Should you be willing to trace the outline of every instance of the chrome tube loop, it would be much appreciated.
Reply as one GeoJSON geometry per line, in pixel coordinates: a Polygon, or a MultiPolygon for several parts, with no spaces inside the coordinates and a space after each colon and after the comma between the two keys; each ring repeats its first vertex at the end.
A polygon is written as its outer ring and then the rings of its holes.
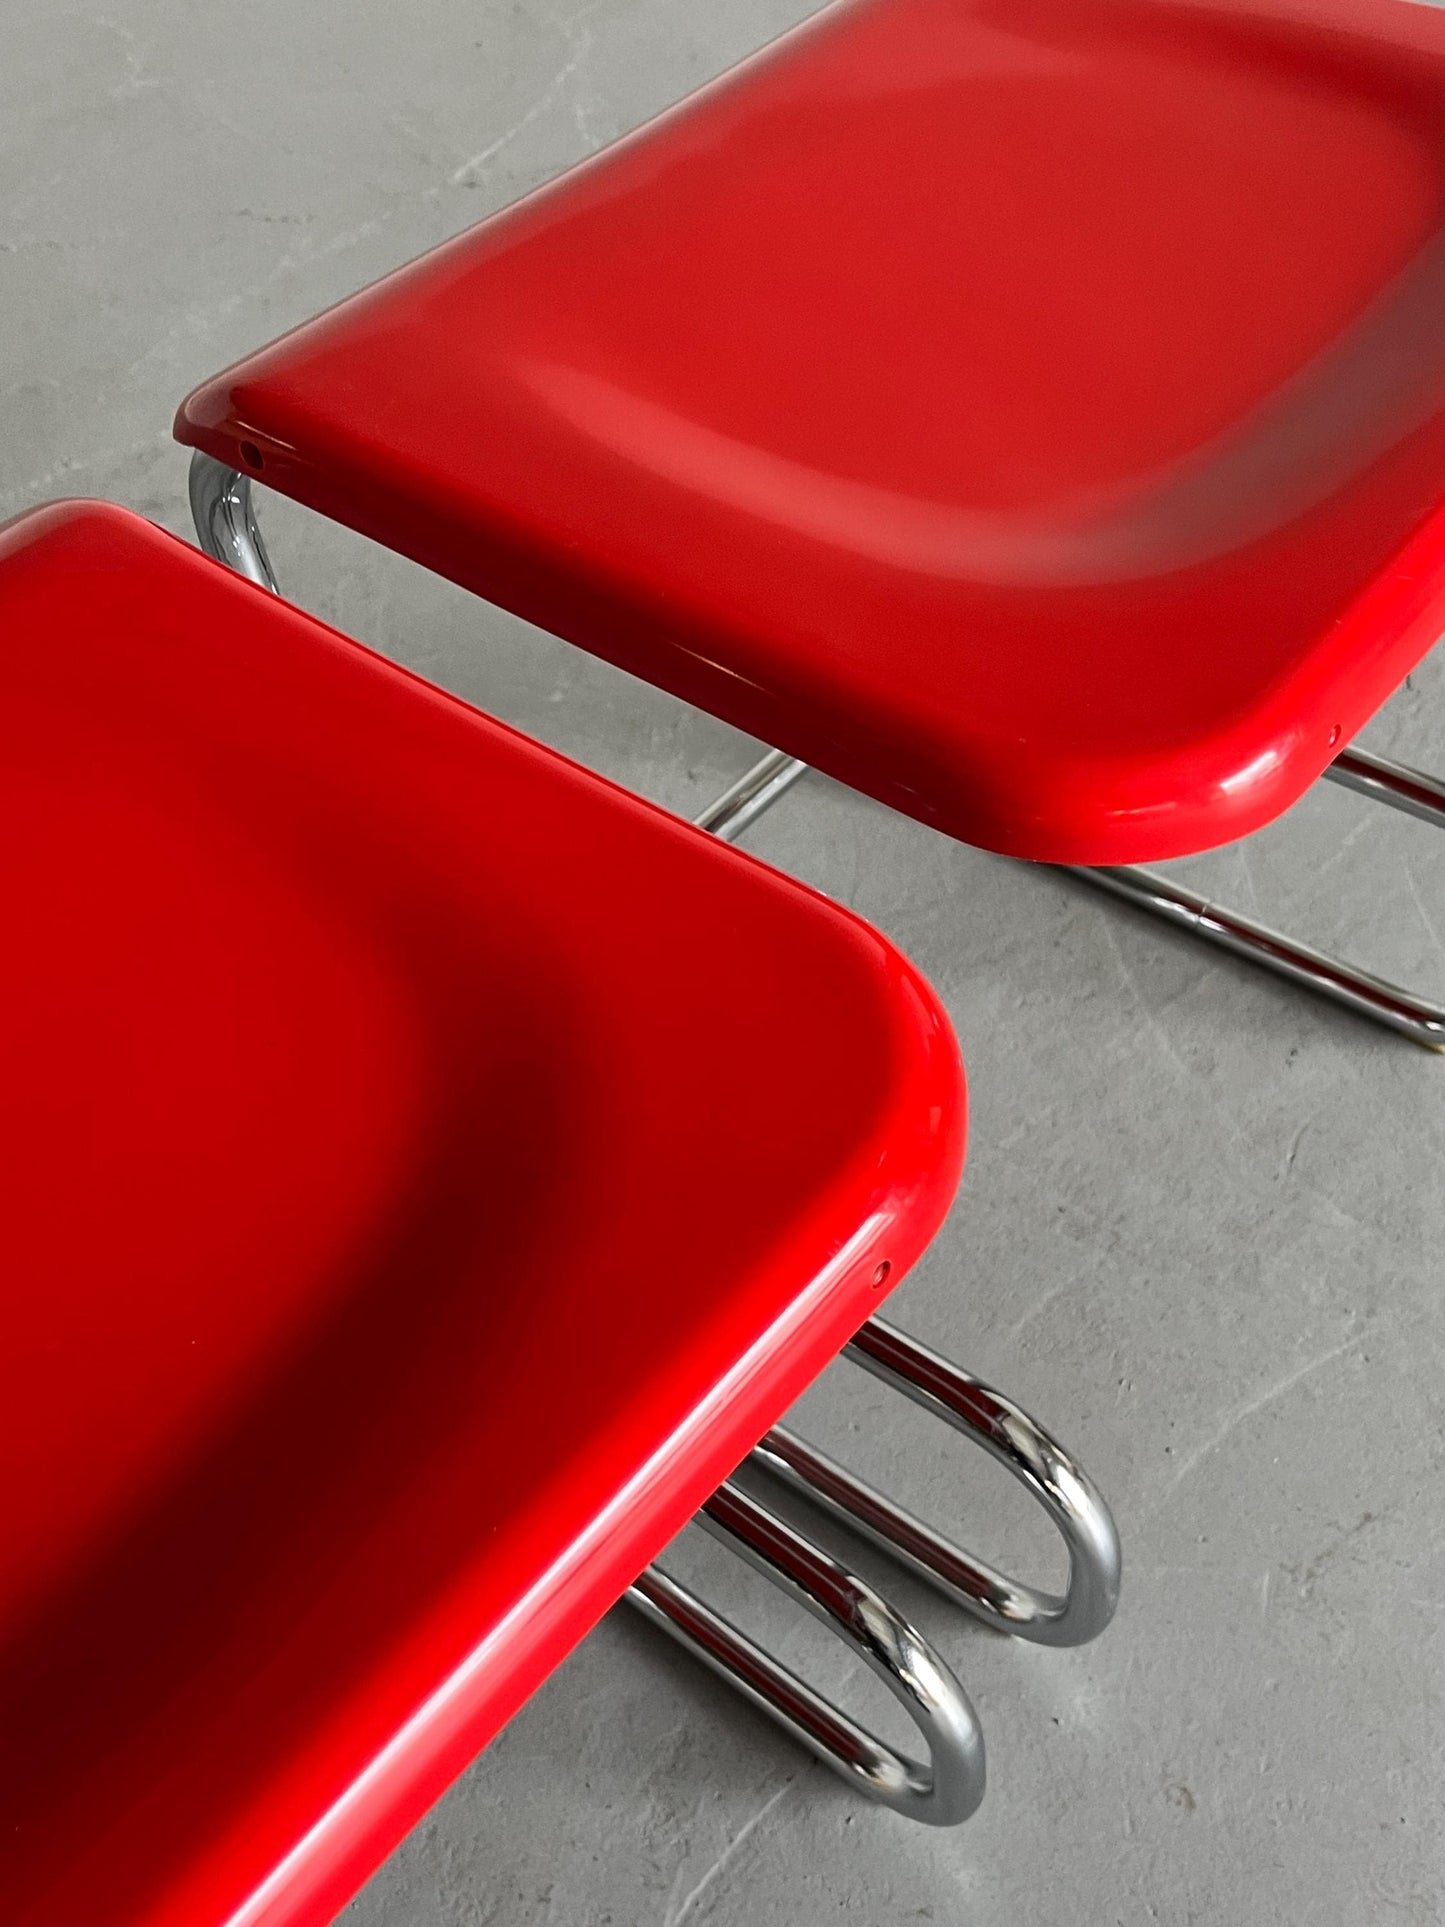
{"type": "Polygon", "coordinates": [[[1098,1636],[1113,1617],[1119,1594],[1122,1561],[1117,1529],[1100,1491],[1071,1455],[1016,1403],[876,1316],[865,1324],[845,1350],[846,1356],[988,1451],[1043,1507],[1065,1543],[1070,1564],[1066,1590],[1057,1596],[1001,1574],[784,1427],[773,1428],[754,1451],[754,1463],[876,1545],[987,1626],[1036,1643],[1062,1647],[1082,1644],[1098,1636]]]}
{"type": "Polygon", "coordinates": [[[881,1594],[729,1480],[704,1505],[697,1521],[833,1632],[879,1676],[911,1716],[927,1744],[928,1762],[915,1761],[880,1740],[690,1590],[654,1566],[647,1569],[625,1596],[629,1603],[735,1688],[865,1797],[924,1824],[949,1827],[969,1818],[983,1797],[986,1775],[983,1736],[967,1696],[944,1661],[881,1594]]]}

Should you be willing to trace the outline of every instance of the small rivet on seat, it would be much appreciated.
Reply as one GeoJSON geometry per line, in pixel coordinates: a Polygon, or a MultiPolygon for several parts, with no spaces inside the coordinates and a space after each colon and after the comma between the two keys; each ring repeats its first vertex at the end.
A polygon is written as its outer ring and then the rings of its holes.
{"type": "Polygon", "coordinates": [[[891,1271],[891,1261],[885,1260],[879,1263],[873,1272],[872,1283],[875,1289],[881,1288],[887,1280],[891,1271]]]}

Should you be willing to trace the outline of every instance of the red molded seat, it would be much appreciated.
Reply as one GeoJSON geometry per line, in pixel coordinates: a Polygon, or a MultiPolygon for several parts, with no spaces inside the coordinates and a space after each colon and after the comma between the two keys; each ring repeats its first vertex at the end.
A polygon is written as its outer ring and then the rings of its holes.
{"type": "Polygon", "coordinates": [[[0,960],[1,1469],[6,1500],[0,1569],[0,1914],[8,1927],[285,1927],[322,1922],[856,1328],[937,1228],[962,1159],[963,1093],[956,1043],[927,986],[883,939],[844,911],[468,709],[119,510],[74,504],[32,512],[0,533],[0,812],[10,917],[0,960]]]}
{"type": "Polygon", "coordinates": [[[1307,787],[1435,639],[1445,604],[1445,12],[1400,0],[860,0],[838,6],[592,162],[255,355],[193,394],[177,419],[179,437],[900,808],[969,841],[1021,856],[1106,865],[1187,852],[1258,828],[1307,787]]]}

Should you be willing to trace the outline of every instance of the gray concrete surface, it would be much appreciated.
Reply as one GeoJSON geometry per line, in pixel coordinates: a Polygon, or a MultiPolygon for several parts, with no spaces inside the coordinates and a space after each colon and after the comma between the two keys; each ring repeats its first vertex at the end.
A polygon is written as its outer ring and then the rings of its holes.
{"type": "MultiPolygon", "coordinates": [[[[859,1923],[1382,1927],[1444,1920],[1445,1467],[1445,1064],[1144,924],[1063,879],[977,855],[815,778],[752,835],[753,848],[859,909],[906,946],[947,998],[971,1068],[974,1141],[948,1230],[893,1301],[893,1316],[1033,1406],[1086,1460],[1111,1496],[1126,1540],[1126,1596],[1112,1631],[1084,1652],[1045,1653],[984,1636],[900,1581],[896,1594],[954,1660],[975,1695],[990,1741],[990,1796],[964,1830],[934,1835],[869,1810],[629,1617],[615,1612],[478,1762],[346,1912],[347,1927],[567,1927],[859,1923]]],[[[243,11],[176,0],[112,0],[108,10],[7,0],[0,67],[0,515],[66,492],[110,496],[182,531],[185,463],[167,438],[172,406],[195,379],[608,141],[808,11],[808,0],[410,0],[253,0],[243,11]]],[[[746,763],[750,745],[721,727],[283,504],[265,506],[274,557],[294,598],[513,722],[673,806],[696,807],[746,763]]],[[[1445,838],[1329,791],[1250,844],[1184,867],[1249,906],[1387,970],[1445,991],[1445,838]]],[[[806,1402],[805,1424],[990,1550],[1046,1568],[1049,1551],[995,1469],[966,1459],[853,1369],[836,1365],[806,1402]]],[[[1445,763],[1445,672],[1434,662],[1397,697],[1366,740],[1408,758],[1445,763]]],[[[848,1683],[815,1634],[687,1542],[674,1555],[838,1685],[848,1683]]]]}

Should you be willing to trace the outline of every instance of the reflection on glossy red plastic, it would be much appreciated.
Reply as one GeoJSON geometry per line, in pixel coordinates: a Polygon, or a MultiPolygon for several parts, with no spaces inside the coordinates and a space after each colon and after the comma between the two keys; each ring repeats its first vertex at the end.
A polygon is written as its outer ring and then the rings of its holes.
{"type": "Polygon", "coordinates": [[[1432,643],[1445,606],[1445,10],[1395,0],[867,0],[834,8],[637,135],[207,384],[182,407],[178,436],[957,837],[1022,856],[1105,864],[1177,854],[1246,833],[1292,802],[1432,643]]]}
{"type": "Polygon", "coordinates": [[[844,911],[429,688],[120,510],[73,504],[36,512],[0,531],[0,799],[8,930],[0,955],[0,1213],[5,1341],[0,1350],[0,1920],[15,1927],[319,1927],[875,1306],[878,1266],[904,1273],[947,1208],[962,1157],[963,1092],[955,1041],[926,985],[882,938],[844,911]]]}

